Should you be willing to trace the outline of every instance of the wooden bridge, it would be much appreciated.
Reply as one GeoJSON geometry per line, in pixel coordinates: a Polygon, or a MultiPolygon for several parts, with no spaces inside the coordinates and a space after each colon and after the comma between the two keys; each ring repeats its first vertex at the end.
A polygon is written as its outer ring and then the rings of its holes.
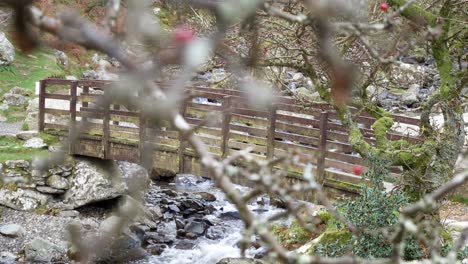
{"type": "MultiPolygon", "coordinates": [[[[335,112],[329,105],[317,104],[312,107],[303,108],[299,102],[290,97],[277,97],[273,106],[266,110],[253,109],[249,104],[246,96],[243,92],[232,90],[191,87],[186,90],[193,98],[180,107],[180,111],[190,124],[199,126],[195,133],[207,144],[210,151],[219,158],[227,157],[240,150],[251,147],[254,154],[260,158],[278,157],[292,151],[300,153],[302,164],[287,167],[288,177],[284,180],[289,183],[301,181],[305,163],[310,162],[315,165],[316,173],[324,178],[324,184],[330,191],[356,193],[362,178],[352,173],[354,165],[366,166],[362,158],[353,151],[348,141],[347,128],[341,125],[335,112]],[[205,124],[203,120],[208,116],[217,113],[217,118],[210,118],[211,122],[205,124]]],[[[152,161],[154,170],[162,174],[189,173],[207,176],[195,153],[177,132],[168,128],[153,128],[139,112],[130,110],[124,106],[111,104],[108,110],[94,104],[107,91],[112,88],[111,82],[105,81],[84,80],[74,81],[58,79],[48,79],[40,81],[39,104],[39,130],[66,138],[79,123],[86,122],[84,129],[80,130],[78,139],[69,145],[70,155],[81,155],[105,159],[122,160],[139,163],[144,144],[150,144],[153,148],[152,161]]],[[[371,143],[376,143],[371,126],[376,120],[366,113],[356,114],[356,118],[367,141],[371,143]]],[[[418,126],[420,120],[401,116],[393,116],[395,122],[405,126],[418,126]]],[[[405,138],[416,142],[419,138],[392,131],[388,133],[388,139],[395,140],[405,138]]],[[[387,181],[397,181],[400,176],[401,168],[394,167],[387,181]]],[[[302,199],[311,198],[312,194],[303,194],[302,199]]],[[[248,185],[244,179],[237,179],[240,183],[248,185]]]]}

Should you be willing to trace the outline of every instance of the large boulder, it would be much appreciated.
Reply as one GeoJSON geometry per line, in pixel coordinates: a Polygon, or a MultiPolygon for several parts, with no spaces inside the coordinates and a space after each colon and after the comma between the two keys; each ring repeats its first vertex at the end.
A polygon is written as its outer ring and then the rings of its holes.
{"type": "Polygon", "coordinates": [[[2,32],[0,32],[0,65],[9,65],[14,61],[15,55],[15,51],[14,47],[11,42],[7,39],[5,34],[2,32]]]}
{"type": "Polygon", "coordinates": [[[68,189],[64,195],[65,202],[73,208],[77,208],[87,204],[116,198],[126,193],[127,187],[118,172],[118,169],[115,162],[111,161],[106,161],[94,159],[80,159],[76,161],[74,174],[69,178],[70,189],[68,189]]]}

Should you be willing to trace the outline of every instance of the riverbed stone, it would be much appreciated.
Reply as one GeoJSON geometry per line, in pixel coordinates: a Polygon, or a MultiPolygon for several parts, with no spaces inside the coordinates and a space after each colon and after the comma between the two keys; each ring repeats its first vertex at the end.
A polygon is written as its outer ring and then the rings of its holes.
{"type": "Polygon", "coordinates": [[[17,224],[3,224],[5,225],[0,225],[0,234],[5,235],[3,236],[16,237],[21,236],[24,232],[24,230],[22,226],[17,224]]]}
{"type": "Polygon", "coordinates": [[[264,264],[267,263],[261,260],[248,258],[224,258],[217,262],[216,264],[264,264]]]}
{"type": "Polygon", "coordinates": [[[206,231],[206,238],[214,240],[222,239],[224,236],[224,230],[222,227],[218,226],[210,226],[206,231]]]}
{"type": "Polygon", "coordinates": [[[185,240],[184,240],[177,242],[177,244],[175,246],[176,249],[187,250],[193,249],[195,246],[196,245],[192,242],[185,240]]]}
{"type": "Polygon", "coordinates": [[[17,263],[16,260],[16,255],[12,253],[5,251],[1,252],[0,253],[0,264],[13,264],[17,263]]]}
{"type": "Polygon", "coordinates": [[[26,243],[24,249],[26,261],[37,262],[50,262],[54,261],[58,262],[64,257],[66,253],[66,249],[65,249],[54,244],[45,239],[38,237],[28,243],[26,243]]]}
{"type": "Polygon", "coordinates": [[[186,225],[184,229],[189,233],[192,233],[198,236],[200,236],[204,234],[207,228],[207,224],[203,221],[195,221],[195,218],[194,220],[190,222],[186,225]]]}
{"type": "Polygon", "coordinates": [[[206,192],[198,192],[194,193],[194,195],[199,196],[205,201],[210,202],[216,201],[216,196],[210,193],[206,192]]]}

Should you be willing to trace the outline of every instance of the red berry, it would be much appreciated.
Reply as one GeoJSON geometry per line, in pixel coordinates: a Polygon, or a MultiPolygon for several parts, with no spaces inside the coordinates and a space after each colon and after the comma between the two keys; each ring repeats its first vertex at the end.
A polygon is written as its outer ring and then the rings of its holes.
{"type": "Polygon", "coordinates": [[[187,26],[180,26],[175,29],[174,34],[175,41],[180,44],[186,44],[192,41],[195,35],[194,31],[190,28],[187,26]]]}
{"type": "Polygon", "coordinates": [[[379,7],[380,10],[384,12],[386,12],[387,11],[389,7],[387,3],[383,2],[385,3],[382,3],[379,7]]]}
{"type": "Polygon", "coordinates": [[[361,175],[363,173],[363,169],[362,166],[356,165],[353,167],[353,171],[355,175],[361,175]]]}

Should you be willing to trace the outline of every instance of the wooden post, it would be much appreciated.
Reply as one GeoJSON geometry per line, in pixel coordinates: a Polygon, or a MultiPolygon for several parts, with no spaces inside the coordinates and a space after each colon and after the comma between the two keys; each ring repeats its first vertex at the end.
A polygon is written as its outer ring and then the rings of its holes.
{"type": "MultiPolygon", "coordinates": [[[[184,173],[185,171],[185,161],[184,163],[185,151],[186,147],[185,140],[184,136],[179,132],[179,147],[178,151],[179,167],[178,172],[180,173],[184,173]]],[[[185,119],[185,115],[187,108],[187,102],[185,101],[183,101],[181,106],[180,109],[180,113],[185,119]]]]}
{"type": "Polygon", "coordinates": [[[275,141],[276,120],[276,115],[277,107],[276,105],[272,105],[269,109],[269,114],[268,119],[269,123],[267,129],[267,159],[271,159],[274,157],[275,141]]]}
{"type": "MultiPolygon", "coordinates": [[[[120,105],[113,105],[113,110],[120,110],[121,109],[120,105]]],[[[113,121],[113,125],[119,125],[119,121],[113,121]]]]}
{"type": "Polygon", "coordinates": [[[110,157],[110,150],[109,152],[110,144],[110,105],[111,104],[107,105],[108,104],[104,105],[103,127],[102,145],[103,155],[103,159],[109,159],[110,157]]]}
{"type": "Polygon", "coordinates": [[[71,82],[70,93],[70,107],[69,105],[70,113],[70,123],[68,140],[69,142],[69,154],[74,156],[75,152],[75,147],[77,142],[75,141],[79,140],[79,135],[77,134],[76,127],[76,117],[77,95],[77,88],[78,84],[75,80],[71,82]]]}
{"type": "MultiPolygon", "coordinates": [[[[89,86],[85,84],[83,87],[83,93],[85,94],[89,94],[89,86]]],[[[89,102],[82,102],[82,107],[83,107],[87,108],[89,104],[87,103],[89,102]]],[[[86,122],[87,121],[87,117],[83,117],[82,115],[82,122],[86,122]]]]}
{"type": "Polygon", "coordinates": [[[222,122],[221,133],[222,131],[221,140],[221,147],[222,159],[225,159],[229,153],[228,147],[229,139],[230,128],[231,116],[231,96],[225,96],[222,105],[223,116],[222,117],[222,122]]]}
{"type": "Polygon", "coordinates": [[[326,148],[327,132],[328,112],[326,111],[322,111],[320,117],[320,138],[318,151],[317,164],[317,181],[319,184],[323,184],[325,179],[325,168],[326,148]]]}
{"type": "Polygon", "coordinates": [[[144,115],[140,110],[139,121],[139,158],[140,164],[145,165],[147,164],[145,164],[147,160],[145,156],[145,152],[148,148],[146,146],[146,137],[147,123],[145,117],[144,119],[144,115]]]}
{"type": "Polygon", "coordinates": [[[38,128],[39,132],[43,132],[45,127],[45,102],[46,84],[46,80],[41,80],[39,86],[39,107],[38,124],[38,128]]]}

